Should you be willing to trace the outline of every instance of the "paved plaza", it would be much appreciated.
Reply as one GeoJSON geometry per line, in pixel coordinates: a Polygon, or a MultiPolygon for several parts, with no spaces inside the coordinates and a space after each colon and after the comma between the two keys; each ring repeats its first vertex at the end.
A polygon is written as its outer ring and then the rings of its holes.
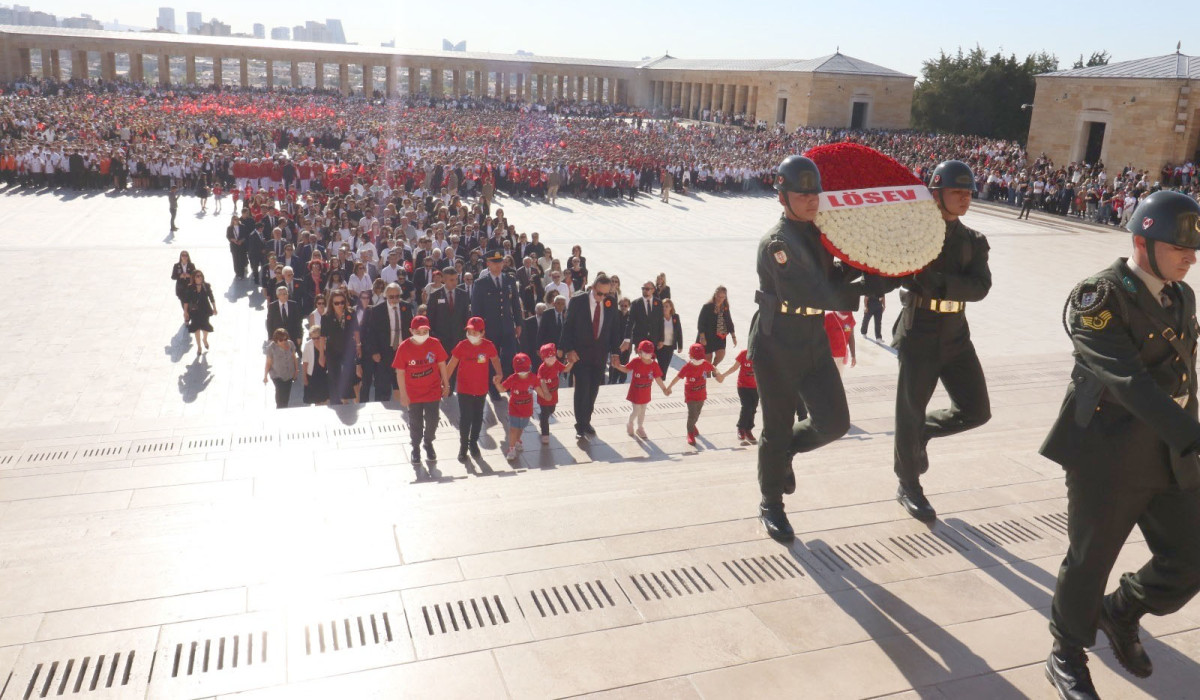
{"type": "MultiPolygon", "coordinates": [[[[10,311],[0,316],[6,356],[0,364],[0,690],[0,700],[78,695],[101,698],[560,697],[649,698],[1052,698],[1041,668],[1051,643],[1046,618],[1064,549],[1066,500],[1060,469],[1036,453],[1061,402],[1072,360],[1059,317],[1068,289],[1130,247],[1127,234],[1046,216],[1018,222],[1010,210],[978,205],[965,222],[989,235],[994,286],[989,298],[967,310],[992,394],[993,420],[980,429],[931,444],[926,489],[941,518],[932,528],[911,520],[895,502],[891,435],[896,367],[889,348],[859,338],[859,365],[845,374],[853,427],[843,440],[795,460],[798,489],[786,502],[798,539],[788,548],[768,540],[756,519],[755,450],[737,444],[734,383],[711,385],[697,448],[686,445],[682,396],[654,397],[643,441],[626,436],[624,388],[602,388],[592,443],[573,440],[569,389],[563,391],[551,445],[532,444],[512,465],[500,453],[501,428],[489,411],[482,460],[469,471],[457,461],[454,401],[444,410],[430,482],[413,479],[404,412],[397,405],[273,409],[273,392],[261,383],[264,299],[246,284],[234,282],[221,217],[195,215],[195,198],[180,203],[180,231],[170,236],[164,196],[0,192],[0,290],[10,311]],[[199,357],[183,327],[168,271],[182,248],[189,251],[219,293],[211,351],[199,357]]],[[[699,309],[718,283],[728,286],[739,342],[746,340],[755,286],[754,247],[779,210],[769,197],[701,197],[614,204],[562,199],[559,207],[500,201],[521,232],[537,231],[560,258],[579,242],[592,269],[620,274],[626,294],[665,271],[689,337],[699,309]]],[[[1121,671],[1102,638],[1090,665],[1103,698],[1192,698],[1200,675],[1200,602],[1172,616],[1144,619],[1156,673],[1140,682],[1121,671]]],[[[1149,554],[1136,531],[1112,576],[1141,565],[1149,554]]],[[[889,296],[885,339],[900,306],[889,296]]]]}

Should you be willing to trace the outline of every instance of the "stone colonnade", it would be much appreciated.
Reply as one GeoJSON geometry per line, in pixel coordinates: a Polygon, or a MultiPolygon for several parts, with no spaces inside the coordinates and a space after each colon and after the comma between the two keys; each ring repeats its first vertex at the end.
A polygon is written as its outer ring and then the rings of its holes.
{"type": "Polygon", "coordinates": [[[712,112],[720,111],[726,114],[744,114],[752,118],[756,117],[759,94],[759,88],[756,84],[744,83],[725,83],[681,81],[650,80],[649,106],[681,110],[684,116],[697,117],[705,110],[712,112]]]}

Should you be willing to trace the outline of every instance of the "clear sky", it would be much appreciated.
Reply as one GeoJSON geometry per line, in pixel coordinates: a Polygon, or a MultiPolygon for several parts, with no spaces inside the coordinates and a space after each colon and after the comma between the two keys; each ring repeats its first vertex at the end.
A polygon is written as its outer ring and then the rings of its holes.
{"type": "MultiPolygon", "coordinates": [[[[188,0],[175,6],[177,24],[183,25],[186,11],[202,11],[205,20],[215,17],[248,34],[256,21],[272,26],[294,26],[307,20],[342,19],[348,41],[370,46],[394,38],[398,48],[440,49],[443,37],[455,42],[466,39],[468,50],[512,53],[521,48],[539,55],[634,60],[668,51],[678,58],[813,58],[840,50],[845,54],[918,76],[923,60],[977,44],[992,52],[1016,53],[1019,58],[1042,49],[1056,54],[1065,69],[1080,55],[1107,49],[1116,61],[1173,53],[1180,39],[1185,54],[1200,55],[1200,7],[1196,1],[1164,0],[1143,4],[1097,0],[1069,3],[1020,0],[996,3],[913,0],[906,2],[812,2],[805,0],[698,0],[669,2],[617,0],[492,0],[410,1],[347,3],[295,0],[285,3],[248,3],[243,0],[188,0]],[[1140,14],[1144,6],[1154,17],[1140,14]]],[[[153,27],[159,4],[103,0],[23,0],[23,4],[64,17],[88,12],[101,21],[153,27]]]]}

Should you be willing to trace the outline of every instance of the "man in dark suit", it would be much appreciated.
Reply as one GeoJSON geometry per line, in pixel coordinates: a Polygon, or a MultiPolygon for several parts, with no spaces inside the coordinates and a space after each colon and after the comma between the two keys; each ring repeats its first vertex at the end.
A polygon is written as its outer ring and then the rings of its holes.
{"type": "Polygon", "coordinates": [[[448,353],[460,342],[465,339],[465,328],[467,320],[472,315],[470,309],[470,300],[466,292],[458,286],[457,273],[454,267],[448,266],[442,270],[443,287],[433,292],[427,302],[427,316],[430,322],[431,335],[439,340],[448,353]]]}
{"type": "MultiPolygon", "coordinates": [[[[487,271],[475,282],[471,302],[472,314],[484,319],[489,339],[495,344],[499,353],[502,370],[506,375],[511,372],[511,360],[516,353],[517,342],[522,330],[520,324],[523,317],[516,281],[512,276],[503,274],[503,254],[499,251],[492,251],[487,258],[487,271]]],[[[489,393],[495,401],[499,398],[499,393],[489,380],[489,393]]]]}
{"type": "Polygon", "coordinates": [[[631,319],[631,337],[627,339],[634,348],[642,340],[650,340],[657,347],[663,341],[664,333],[662,305],[661,300],[655,297],[655,286],[653,282],[646,281],[643,285],[641,298],[632,302],[630,311],[631,319]]]}
{"type": "Polygon", "coordinates": [[[375,399],[379,401],[390,401],[395,388],[395,372],[388,371],[400,343],[411,335],[410,325],[413,317],[413,307],[401,299],[401,291],[398,284],[392,282],[385,290],[385,300],[371,307],[365,318],[366,327],[361,335],[364,356],[369,356],[379,369],[374,374],[375,399]]]}
{"type": "Polygon", "coordinates": [[[533,313],[536,306],[544,297],[544,290],[541,271],[535,266],[533,257],[526,256],[523,260],[523,266],[517,270],[516,277],[519,291],[524,310],[528,313],[533,313]]]}
{"type": "Polygon", "coordinates": [[[264,237],[264,228],[261,222],[254,225],[247,237],[246,247],[251,276],[256,285],[261,285],[272,275],[266,268],[266,247],[267,243],[264,237]]]}
{"type": "Polygon", "coordinates": [[[303,335],[303,321],[304,315],[298,303],[291,300],[287,288],[281,284],[276,291],[276,301],[269,304],[267,311],[266,328],[266,335],[269,340],[275,330],[281,328],[287,331],[291,340],[299,345],[303,335]]]}
{"type": "Polygon", "coordinates": [[[582,439],[596,433],[590,422],[599,387],[604,381],[606,366],[617,361],[621,341],[617,307],[608,295],[611,290],[611,280],[603,273],[598,273],[590,291],[577,292],[569,301],[558,346],[569,362],[576,362],[572,370],[577,438],[582,439]]]}
{"type": "Polygon", "coordinates": [[[528,355],[532,362],[532,370],[536,372],[541,362],[541,358],[539,354],[540,345],[538,343],[539,320],[547,308],[545,303],[538,303],[533,307],[533,313],[529,314],[522,322],[522,331],[519,343],[520,351],[528,355]]]}
{"type": "Polygon", "coordinates": [[[435,270],[435,261],[431,255],[427,255],[423,259],[420,267],[414,272],[413,281],[419,297],[421,292],[429,285],[433,282],[435,270]]]}

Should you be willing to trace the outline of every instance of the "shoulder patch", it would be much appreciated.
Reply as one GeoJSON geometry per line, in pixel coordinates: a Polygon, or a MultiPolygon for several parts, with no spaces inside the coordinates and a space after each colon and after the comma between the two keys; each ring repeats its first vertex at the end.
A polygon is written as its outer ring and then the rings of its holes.
{"type": "Polygon", "coordinates": [[[776,262],[781,265],[785,265],[788,259],[787,254],[785,250],[780,249],[775,251],[773,255],[776,262]]]}
{"type": "Polygon", "coordinates": [[[1080,322],[1085,327],[1094,330],[1104,330],[1107,326],[1112,317],[1111,311],[1106,310],[1095,316],[1080,316],[1080,322]]]}
{"type": "Polygon", "coordinates": [[[1094,292],[1086,292],[1081,297],[1080,305],[1084,307],[1091,307],[1095,302],[1098,295],[1094,292]]]}
{"type": "Polygon", "coordinates": [[[1128,275],[1124,275],[1121,281],[1124,288],[1130,293],[1136,293],[1136,287],[1134,282],[1132,278],[1128,275]]]}

